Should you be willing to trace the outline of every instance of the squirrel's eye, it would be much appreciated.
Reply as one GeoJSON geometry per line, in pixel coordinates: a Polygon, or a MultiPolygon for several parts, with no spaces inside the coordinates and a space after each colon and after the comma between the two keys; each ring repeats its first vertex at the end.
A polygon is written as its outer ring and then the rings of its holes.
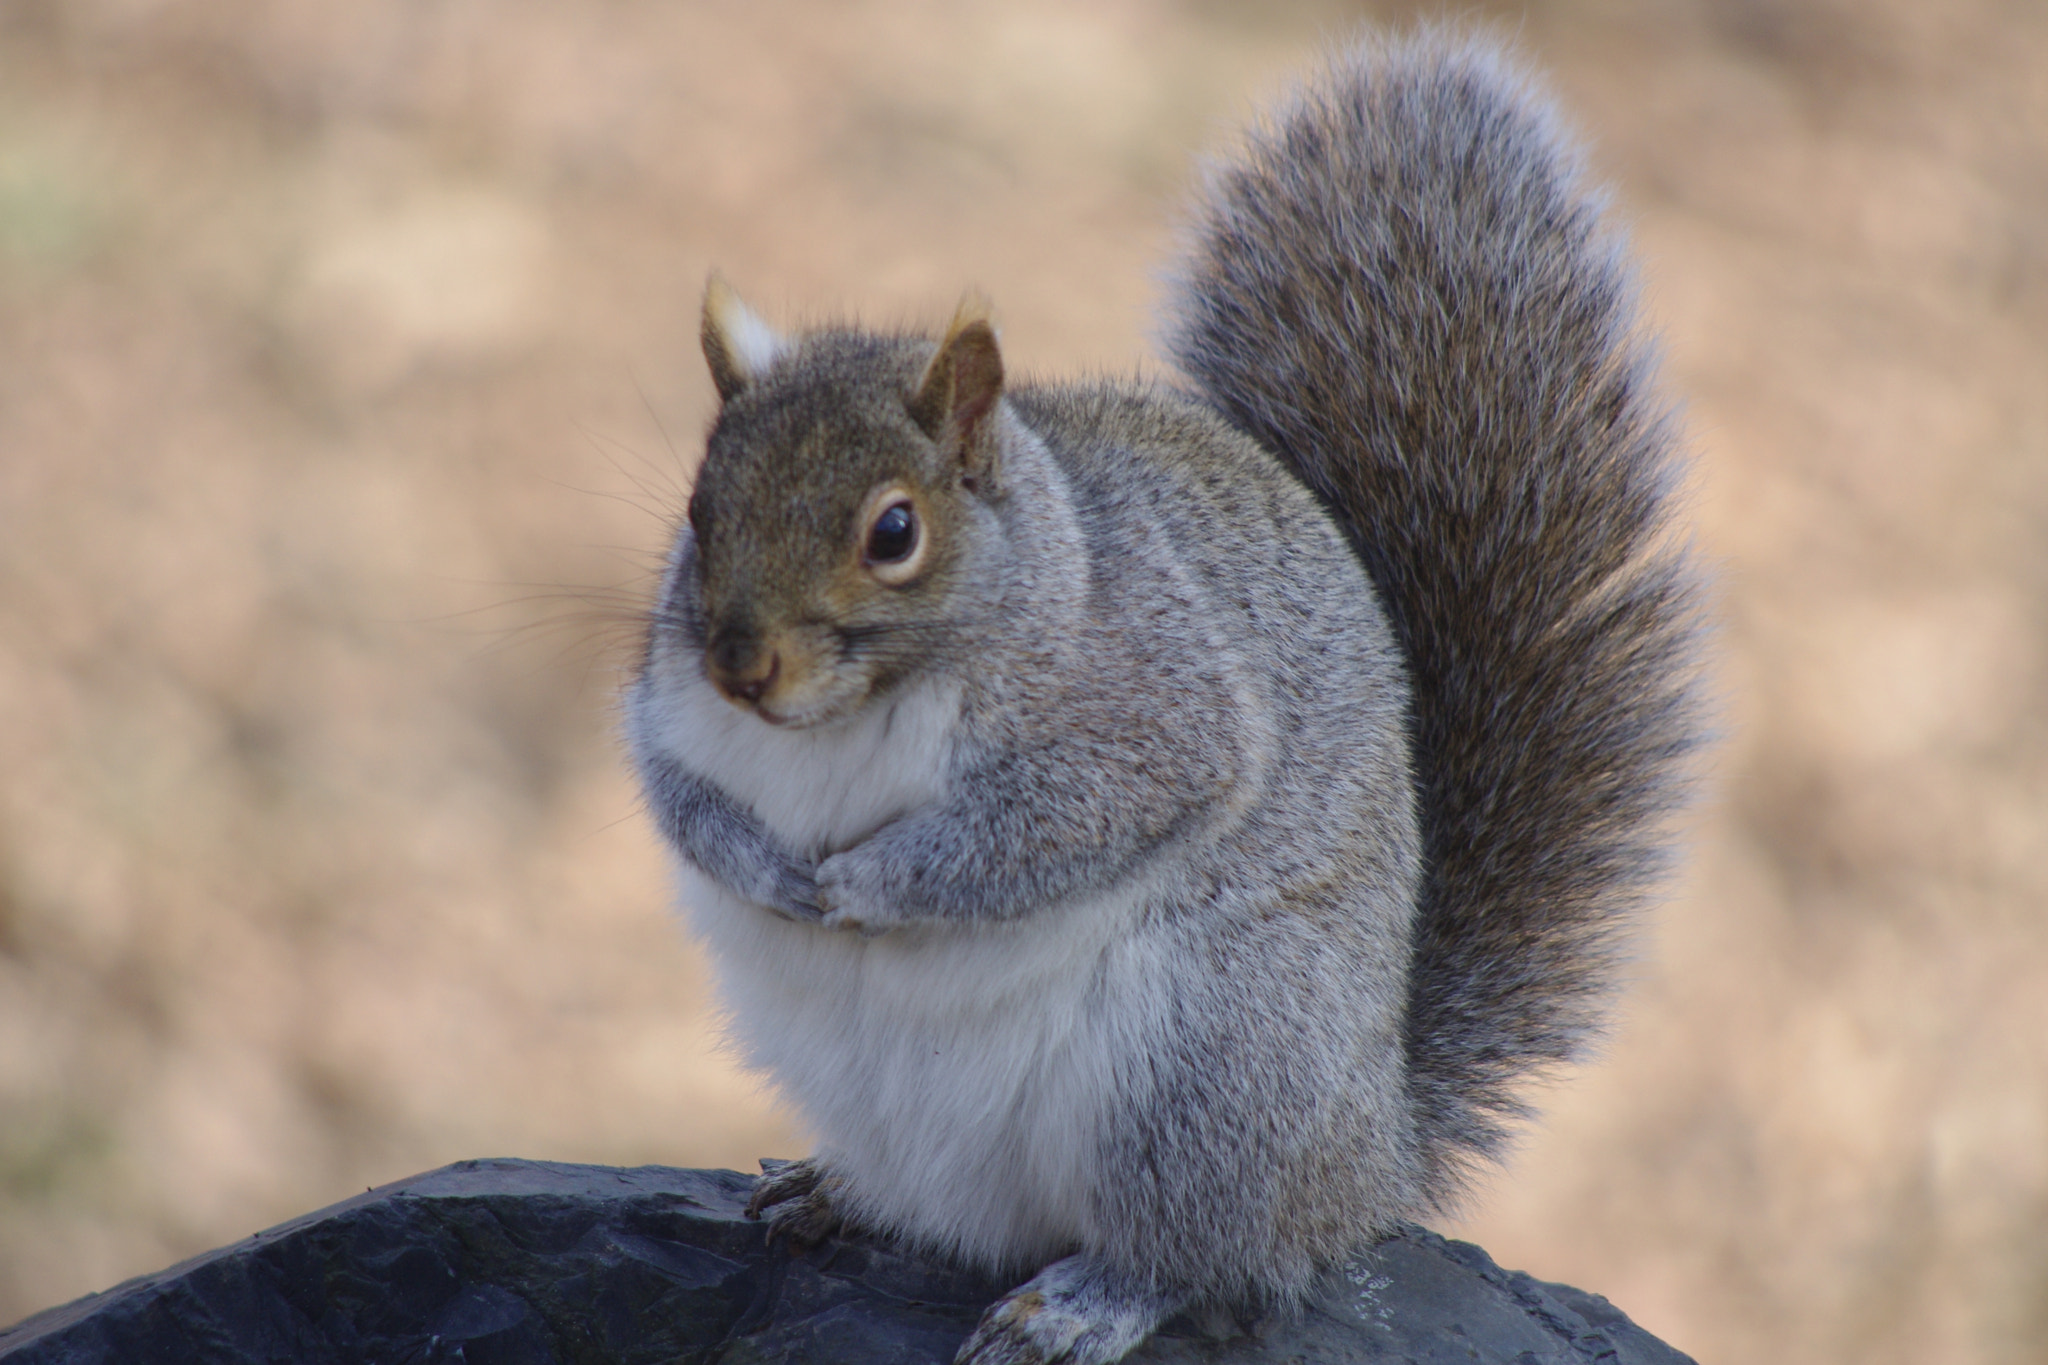
{"type": "Polygon", "coordinates": [[[865,552],[866,559],[872,564],[897,564],[909,558],[917,548],[919,529],[913,506],[907,501],[898,501],[888,505],[876,516],[869,530],[865,552]]]}
{"type": "Polygon", "coordinates": [[[906,587],[921,575],[929,547],[912,496],[902,484],[892,482],[877,489],[865,505],[866,528],[861,543],[861,559],[867,575],[890,588],[906,587]]]}

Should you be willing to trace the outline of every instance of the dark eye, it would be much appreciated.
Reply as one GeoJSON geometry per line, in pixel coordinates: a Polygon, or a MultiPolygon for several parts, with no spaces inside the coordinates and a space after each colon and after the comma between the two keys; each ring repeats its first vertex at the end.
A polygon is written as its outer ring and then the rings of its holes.
{"type": "Polygon", "coordinates": [[[896,564],[908,559],[917,549],[919,530],[914,508],[908,501],[898,501],[888,505],[876,516],[868,532],[865,555],[870,564],[896,564]]]}

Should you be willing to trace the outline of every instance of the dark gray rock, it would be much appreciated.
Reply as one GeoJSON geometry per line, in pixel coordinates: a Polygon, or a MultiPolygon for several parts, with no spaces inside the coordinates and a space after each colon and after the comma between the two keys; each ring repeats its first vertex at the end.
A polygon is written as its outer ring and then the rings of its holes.
{"type": "MultiPolygon", "coordinates": [[[[0,1335],[5,1365],[180,1365],[466,1362],[470,1365],[671,1365],[675,1362],[945,1365],[1001,1285],[864,1238],[830,1242],[801,1258],[767,1248],[762,1227],[741,1217],[752,1178],[731,1172],[487,1160],[465,1162],[384,1187],[163,1271],[33,1317],[0,1335]]],[[[1654,1340],[1601,1298],[1499,1269],[1481,1250],[1412,1227],[1370,1249],[1326,1282],[1298,1314],[1253,1323],[1177,1320],[1130,1358],[1134,1362],[1498,1362],[1502,1365],[1686,1365],[1688,1358],[1654,1340]]]]}

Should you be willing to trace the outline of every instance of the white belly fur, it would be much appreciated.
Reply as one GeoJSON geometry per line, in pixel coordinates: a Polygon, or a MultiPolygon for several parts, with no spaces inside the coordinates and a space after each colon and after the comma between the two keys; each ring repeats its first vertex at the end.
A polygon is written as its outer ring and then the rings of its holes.
{"type": "MultiPolygon", "coordinates": [[[[1134,885],[1035,913],[1020,925],[905,929],[872,939],[790,922],[748,903],[685,866],[680,889],[690,922],[712,952],[729,1037],[747,1065],[767,1073],[817,1136],[819,1155],[850,1181],[857,1217],[990,1268],[1020,1269],[1093,1241],[1090,1201],[1102,1104],[1116,1089],[1105,1059],[1147,1055],[1129,1034],[1155,1034],[1161,1002],[1136,923],[1150,887],[1134,885]]],[[[814,853],[848,846],[888,821],[942,796],[960,698],[957,689],[915,689],[840,726],[793,732],[774,729],[726,703],[698,676],[665,679],[658,702],[643,688],[635,722],[686,765],[750,806],[786,845],[814,853]]]]}
{"type": "Polygon", "coordinates": [[[1025,925],[899,930],[871,940],[780,920],[690,872],[682,890],[694,925],[712,951],[732,1041],[748,1064],[767,1072],[816,1133],[820,1157],[852,1184],[857,1216],[991,1269],[1023,1269],[1094,1241],[1091,1206],[1102,1105],[1116,1089],[1107,1058],[1147,1054],[1114,1041],[1133,1032],[1156,1035],[1156,1009],[1142,941],[1129,933],[1144,894],[1140,889],[1038,912],[1025,925]]]}

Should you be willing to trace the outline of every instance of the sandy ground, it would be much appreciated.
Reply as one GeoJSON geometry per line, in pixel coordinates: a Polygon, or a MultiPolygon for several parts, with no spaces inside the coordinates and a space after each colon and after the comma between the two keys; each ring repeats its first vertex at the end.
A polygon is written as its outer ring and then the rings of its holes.
{"type": "MultiPolygon", "coordinates": [[[[622,772],[611,707],[640,601],[710,409],[693,335],[699,282],[717,262],[772,316],[941,320],[969,283],[994,296],[1012,363],[1039,374],[1143,366],[1152,283],[1192,161],[1363,11],[1316,4],[434,0],[0,0],[0,1322],[384,1181],[472,1155],[737,1166],[802,1144],[768,1099],[717,1055],[702,966],[666,912],[662,858],[622,772]]],[[[1697,439],[1701,538],[1721,565],[1725,732],[1686,878],[1655,920],[1606,1058],[1543,1093],[1550,1116],[1462,1226],[1507,1263],[1597,1289],[1703,1361],[2048,1361],[2048,9],[2032,0],[1571,1],[1480,8],[1551,73],[1639,237],[1651,302],[1697,439]]]]}

